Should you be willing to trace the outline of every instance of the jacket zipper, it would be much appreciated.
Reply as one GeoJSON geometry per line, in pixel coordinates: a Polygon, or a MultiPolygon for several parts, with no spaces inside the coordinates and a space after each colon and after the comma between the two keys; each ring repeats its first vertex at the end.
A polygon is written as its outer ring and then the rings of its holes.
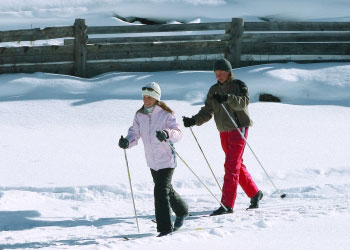
{"type": "Polygon", "coordinates": [[[151,148],[150,149],[152,152],[152,164],[154,168],[155,166],[154,154],[152,145],[151,132],[152,129],[151,128],[152,121],[151,114],[149,116],[149,141],[150,139],[149,144],[151,148]]]}

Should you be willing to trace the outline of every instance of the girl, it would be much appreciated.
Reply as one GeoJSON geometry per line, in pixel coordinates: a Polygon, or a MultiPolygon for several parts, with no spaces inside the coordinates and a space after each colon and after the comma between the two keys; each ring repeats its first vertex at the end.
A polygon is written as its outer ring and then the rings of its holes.
{"type": "Polygon", "coordinates": [[[142,93],[144,105],[136,112],[134,119],[133,124],[129,129],[126,138],[121,137],[119,141],[119,146],[125,149],[137,145],[139,139],[142,138],[147,164],[150,168],[154,183],[155,214],[157,223],[157,231],[160,232],[159,237],[167,235],[173,231],[179,229],[183,224],[184,220],[188,215],[188,207],[186,203],[173,188],[171,182],[173,173],[176,166],[176,161],[175,154],[168,144],[168,140],[171,145],[181,139],[182,133],[178,125],[171,109],[164,103],[160,101],[161,93],[160,87],[156,82],[152,82],[142,88],[142,93]],[[171,219],[171,210],[173,210],[176,216],[174,226],[172,226],[171,219]]]}

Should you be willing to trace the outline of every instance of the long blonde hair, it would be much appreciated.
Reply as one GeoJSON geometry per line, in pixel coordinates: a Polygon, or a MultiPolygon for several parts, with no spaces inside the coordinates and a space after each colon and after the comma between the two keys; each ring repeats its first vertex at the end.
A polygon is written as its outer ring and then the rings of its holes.
{"type": "MultiPolygon", "coordinates": [[[[164,102],[160,101],[156,101],[155,105],[157,105],[163,109],[164,110],[172,114],[174,114],[174,111],[169,108],[164,102]]],[[[143,104],[143,106],[136,112],[141,112],[143,110],[144,106],[143,104]]]]}
{"type": "Polygon", "coordinates": [[[234,74],[231,72],[230,71],[229,78],[229,79],[233,80],[234,78],[234,74]]]}

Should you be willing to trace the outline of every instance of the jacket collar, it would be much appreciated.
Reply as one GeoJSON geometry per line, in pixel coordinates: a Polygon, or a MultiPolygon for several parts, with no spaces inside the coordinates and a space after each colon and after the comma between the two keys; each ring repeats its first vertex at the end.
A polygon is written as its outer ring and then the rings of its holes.
{"type": "Polygon", "coordinates": [[[152,115],[157,113],[161,111],[162,109],[159,105],[155,105],[155,107],[152,113],[152,115]]]}
{"type": "Polygon", "coordinates": [[[155,105],[153,112],[150,114],[146,114],[146,113],[142,111],[141,113],[145,115],[149,115],[152,116],[157,113],[161,111],[162,109],[159,105],[155,105]]]}
{"type": "Polygon", "coordinates": [[[217,82],[218,85],[223,86],[228,83],[229,83],[234,79],[231,79],[230,77],[223,83],[222,83],[218,81],[217,82]]]}
{"type": "Polygon", "coordinates": [[[229,79],[223,83],[219,83],[221,82],[217,81],[217,86],[219,86],[219,88],[225,90],[229,89],[229,86],[232,84],[230,84],[232,80],[230,79],[229,79]]]}

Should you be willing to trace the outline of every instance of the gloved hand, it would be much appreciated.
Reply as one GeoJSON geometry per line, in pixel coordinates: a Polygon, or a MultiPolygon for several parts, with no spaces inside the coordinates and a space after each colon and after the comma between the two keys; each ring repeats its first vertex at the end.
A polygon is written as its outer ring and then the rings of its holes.
{"type": "Polygon", "coordinates": [[[192,118],[187,117],[183,117],[183,122],[185,127],[190,127],[195,125],[195,120],[192,116],[192,118]]]}
{"type": "Polygon", "coordinates": [[[167,131],[163,130],[164,131],[156,131],[156,136],[158,139],[158,140],[162,142],[163,141],[167,141],[165,140],[169,139],[169,135],[168,135],[167,131]]]}
{"type": "Polygon", "coordinates": [[[216,92],[215,92],[212,97],[220,104],[226,102],[228,100],[228,96],[230,95],[226,94],[220,94],[216,92]]]}
{"type": "Polygon", "coordinates": [[[129,143],[128,139],[127,139],[122,136],[121,137],[119,141],[119,147],[125,149],[129,147],[129,143]]]}

